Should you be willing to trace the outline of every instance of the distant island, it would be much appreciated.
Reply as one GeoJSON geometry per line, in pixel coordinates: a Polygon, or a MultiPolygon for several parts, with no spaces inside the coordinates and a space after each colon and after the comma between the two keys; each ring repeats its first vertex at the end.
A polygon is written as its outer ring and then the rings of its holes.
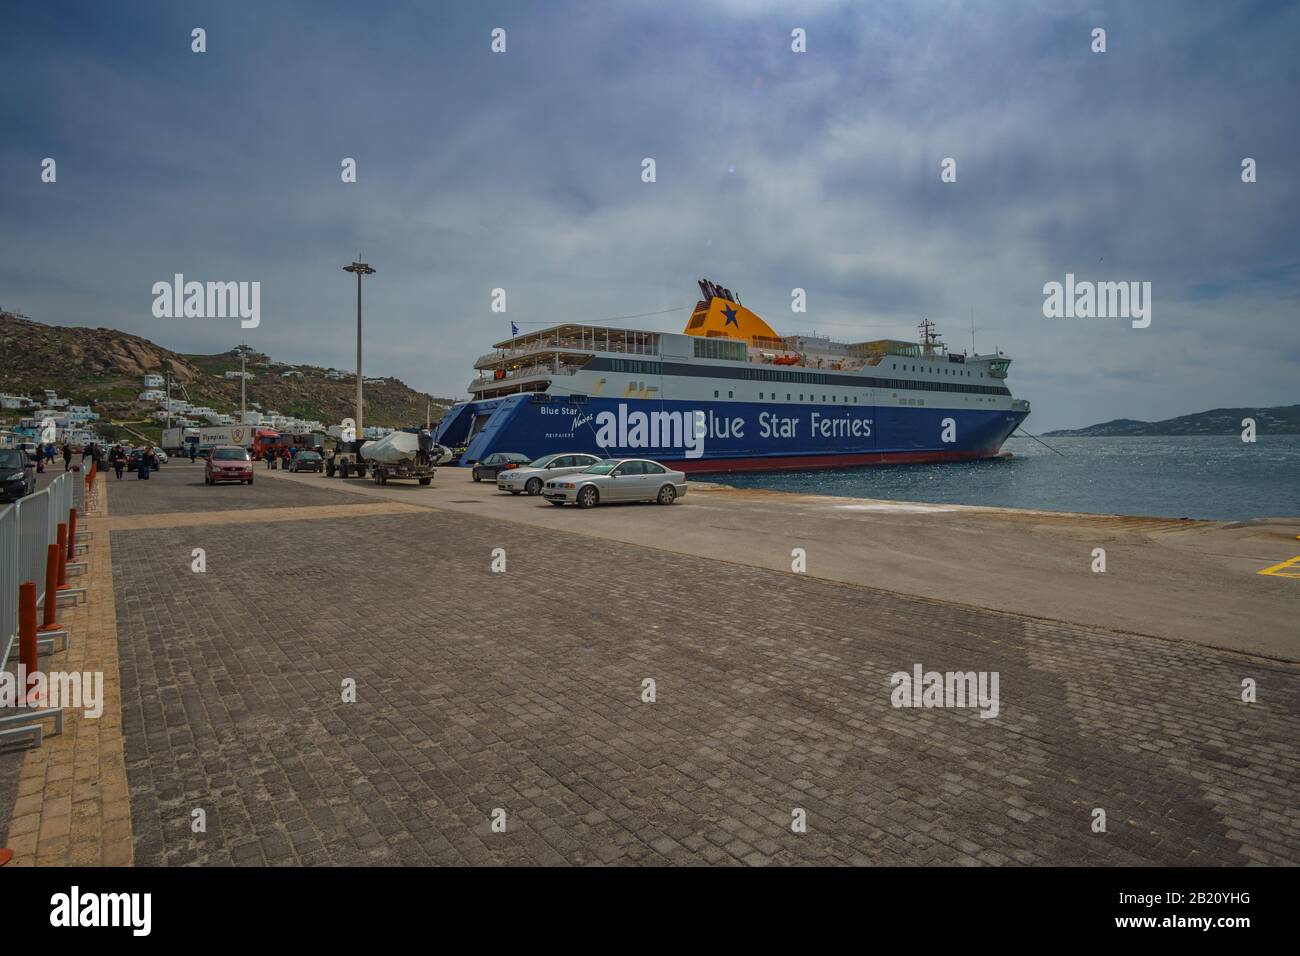
{"type": "Polygon", "coordinates": [[[1254,418],[1259,435],[1300,434],[1300,404],[1295,405],[1261,408],[1221,408],[1154,422],[1126,419],[1119,419],[1078,429],[1061,429],[1044,432],[1044,437],[1112,437],[1135,436],[1203,436],[1238,435],[1242,430],[1241,421],[1246,418],[1254,418]]]}

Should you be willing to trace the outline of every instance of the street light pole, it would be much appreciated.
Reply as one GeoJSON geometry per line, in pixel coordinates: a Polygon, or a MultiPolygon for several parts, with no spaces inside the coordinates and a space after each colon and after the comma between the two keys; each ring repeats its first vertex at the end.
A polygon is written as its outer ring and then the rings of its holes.
{"type": "Polygon", "coordinates": [[[362,276],[372,274],[376,271],[366,263],[354,261],[350,265],[343,267],[344,271],[355,273],[357,278],[357,359],[356,382],[356,408],[355,412],[356,440],[363,440],[363,390],[362,367],[362,276]]]}

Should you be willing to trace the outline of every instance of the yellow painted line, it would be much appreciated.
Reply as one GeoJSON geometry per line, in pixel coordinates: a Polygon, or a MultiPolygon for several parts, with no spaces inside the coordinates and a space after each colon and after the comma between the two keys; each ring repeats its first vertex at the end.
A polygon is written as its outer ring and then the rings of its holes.
{"type": "MultiPolygon", "coordinates": [[[[1290,568],[1300,563],[1300,556],[1296,556],[1285,561],[1259,571],[1257,573],[1263,575],[1280,576],[1300,579],[1300,567],[1295,568],[1293,572],[1287,572],[1282,569],[1290,568]]],[[[1296,535],[1297,539],[1300,540],[1300,535],[1296,535]]]]}
{"type": "Polygon", "coordinates": [[[1294,572],[1287,572],[1283,570],[1300,564],[1300,556],[1296,556],[1288,560],[1257,572],[1258,574],[1288,577],[1296,578],[1300,579],[1300,567],[1295,567],[1294,572]]]}

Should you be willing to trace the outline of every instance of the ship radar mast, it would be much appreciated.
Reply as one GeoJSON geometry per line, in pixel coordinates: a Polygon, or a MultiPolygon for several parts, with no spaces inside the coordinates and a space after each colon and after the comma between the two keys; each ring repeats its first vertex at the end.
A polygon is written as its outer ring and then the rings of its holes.
{"type": "Polygon", "coordinates": [[[945,347],[940,340],[940,335],[934,323],[928,319],[923,319],[918,326],[920,333],[920,343],[923,355],[930,356],[936,354],[936,349],[945,347]]]}

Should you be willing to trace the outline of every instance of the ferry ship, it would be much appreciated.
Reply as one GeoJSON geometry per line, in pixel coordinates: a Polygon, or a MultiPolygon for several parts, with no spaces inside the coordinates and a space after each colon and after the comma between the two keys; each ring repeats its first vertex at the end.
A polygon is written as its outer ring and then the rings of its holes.
{"type": "Polygon", "coordinates": [[[988,356],[948,350],[930,321],[922,321],[918,343],[886,339],[846,344],[818,336],[781,336],[741,302],[741,295],[705,279],[698,282],[702,296],[681,334],[567,323],[507,338],[477,360],[469,400],[448,408],[437,432],[438,443],[463,450],[461,464],[482,460],[493,452],[518,452],[532,457],[567,451],[657,459],[683,471],[717,473],[981,459],[998,456],[1003,442],[1029,414],[1029,402],[1014,398],[1006,384],[1011,359],[1000,352],[988,356]]]}

